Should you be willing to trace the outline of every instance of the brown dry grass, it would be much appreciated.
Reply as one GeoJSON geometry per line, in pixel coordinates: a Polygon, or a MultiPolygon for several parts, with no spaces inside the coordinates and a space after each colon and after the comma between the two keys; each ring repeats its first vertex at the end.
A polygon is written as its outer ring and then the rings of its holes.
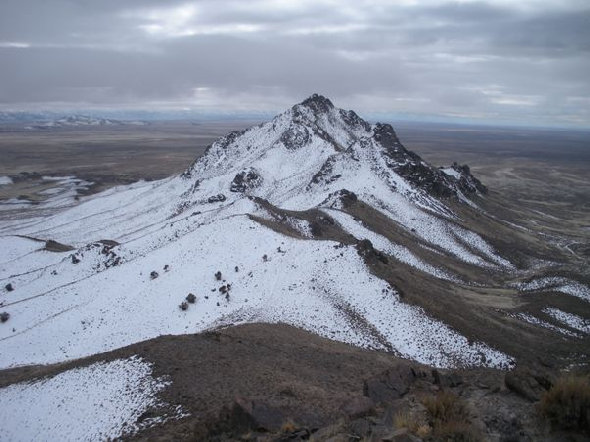
{"type": "Polygon", "coordinates": [[[558,379],[552,387],[544,394],[539,405],[539,409],[542,415],[549,420],[552,426],[560,429],[590,432],[590,379],[587,377],[569,375],[558,379]]]}
{"type": "Polygon", "coordinates": [[[467,407],[463,400],[453,393],[449,391],[442,391],[435,395],[426,397],[422,401],[428,412],[434,440],[443,440],[449,442],[477,442],[481,440],[481,436],[473,427],[469,419],[467,407]]]}

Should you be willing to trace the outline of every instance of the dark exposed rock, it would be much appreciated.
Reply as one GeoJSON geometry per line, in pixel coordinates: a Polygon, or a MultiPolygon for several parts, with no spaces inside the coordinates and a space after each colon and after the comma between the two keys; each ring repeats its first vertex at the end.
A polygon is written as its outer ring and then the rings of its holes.
{"type": "Polygon", "coordinates": [[[230,192],[243,193],[250,189],[254,188],[260,185],[262,181],[262,179],[254,169],[250,168],[242,171],[235,176],[231,184],[230,188],[230,192]]]}
{"type": "Polygon", "coordinates": [[[520,396],[527,399],[532,402],[538,401],[543,393],[552,385],[551,380],[540,372],[536,372],[528,368],[518,368],[510,372],[507,372],[504,378],[504,381],[507,388],[520,396]]]}
{"type": "Polygon", "coordinates": [[[45,245],[44,250],[52,252],[58,252],[56,253],[70,251],[74,249],[73,247],[63,244],[53,240],[47,240],[46,242],[45,240],[45,245]]]}
{"type": "Polygon", "coordinates": [[[330,111],[334,106],[331,101],[327,98],[321,95],[314,93],[313,95],[306,99],[300,104],[307,107],[317,114],[325,113],[330,111]]]}
{"type": "Polygon", "coordinates": [[[358,242],[356,246],[357,251],[359,255],[366,259],[375,261],[379,261],[385,264],[389,263],[388,262],[388,258],[381,252],[375,249],[374,248],[370,240],[365,239],[358,242]]]}
{"type": "Polygon", "coordinates": [[[217,194],[219,195],[214,195],[209,197],[207,200],[208,203],[222,202],[226,200],[226,198],[224,194],[217,194]]]}
{"type": "Polygon", "coordinates": [[[9,283],[5,285],[5,287],[6,291],[10,292],[14,291],[14,287],[12,283],[9,283]]]}
{"type": "Polygon", "coordinates": [[[157,273],[159,272],[154,271],[150,272],[150,277],[152,280],[158,278],[159,274],[157,273]]]}
{"type": "Polygon", "coordinates": [[[219,281],[222,279],[222,273],[219,271],[217,271],[214,276],[215,276],[215,279],[219,281]]]}
{"type": "Polygon", "coordinates": [[[312,178],[310,184],[317,184],[321,182],[329,183],[335,180],[331,178],[332,176],[333,166],[335,162],[336,157],[333,155],[326,160],[320,169],[312,178]]]}
{"type": "Polygon", "coordinates": [[[406,394],[409,390],[410,385],[415,381],[415,374],[412,369],[406,366],[401,365],[390,369],[372,378],[365,380],[363,389],[364,395],[370,398],[376,403],[380,403],[392,401],[401,397],[406,394]]]}
{"type": "Polygon", "coordinates": [[[344,208],[348,208],[358,201],[358,199],[357,195],[353,192],[347,190],[347,189],[343,189],[339,191],[340,201],[341,201],[344,208]]]}
{"type": "Polygon", "coordinates": [[[184,311],[188,309],[188,303],[185,301],[183,301],[179,306],[180,309],[184,311]]]}
{"type": "Polygon", "coordinates": [[[231,407],[228,418],[228,423],[234,433],[244,432],[250,430],[262,432],[269,432],[278,431],[286,420],[286,416],[277,408],[265,402],[259,400],[255,401],[237,397],[231,407]]]}
{"type": "Polygon", "coordinates": [[[0,313],[0,322],[2,323],[7,322],[10,317],[10,314],[7,312],[4,312],[0,313]]]}
{"type": "Polygon", "coordinates": [[[440,386],[444,388],[451,388],[456,387],[463,384],[463,379],[458,373],[454,372],[447,373],[443,373],[436,369],[432,369],[432,376],[435,384],[440,386]]]}
{"type": "Polygon", "coordinates": [[[352,128],[357,129],[363,129],[369,132],[371,125],[367,122],[358,116],[354,111],[350,110],[346,111],[341,109],[339,114],[346,124],[352,128]]]}
{"type": "Polygon", "coordinates": [[[193,304],[194,304],[196,300],[196,296],[192,293],[189,293],[185,298],[188,303],[193,304]]]}
{"type": "Polygon", "coordinates": [[[304,126],[296,124],[293,124],[286,130],[280,135],[280,140],[287,149],[291,150],[295,150],[303,147],[309,143],[311,139],[311,135],[308,129],[304,126]]]}
{"type": "Polygon", "coordinates": [[[74,254],[75,255],[71,255],[71,260],[73,264],[77,264],[80,263],[80,259],[74,254]]]}

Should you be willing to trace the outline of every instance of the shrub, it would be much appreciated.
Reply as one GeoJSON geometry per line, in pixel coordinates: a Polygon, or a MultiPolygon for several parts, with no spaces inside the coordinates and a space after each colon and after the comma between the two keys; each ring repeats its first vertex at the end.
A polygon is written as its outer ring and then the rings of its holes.
{"type": "Polygon", "coordinates": [[[194,294],[190,293],[185,298],[188,303],[194,304],[196,300],[196,296],[194,294]]]}
{"type": "Polygon", "coordinates": [[[449,391],[442,391],[434,396],[426,397],[423,402],[433,421],[433,423],[445,423],[457,420],[463,420],[466,416],[466,410],[462,401],[453,393],[449,391]]]}
{"type": "Polygon", "coordinates": [[[423,402],[430,416],[433,436],[438,440],[457,442],[477,442],[481,440],[481,435],[474,429],[469,420],[468,411],[466,405],[457,395],[449,391],[442,391],[434,396],[426,397],[423,402]]]}
{"type": "Polygon", "coordinates": [[[590,432],[590,380],[586,377],[569,375],[558,379],[550,389],[542,396],[539,407],[541,414],[548,419],[554,428],[577,430],[586,432],[590,432]]]}
{"type": "Polygon", "coordinates": [[[400,429],[405,428],[412,433],[416,433],[421,426],[422,426],[422,422],[414,415],[407,411],[405,411],[396,413],[393,420],[395,428],[400,429]]]}
{"type": "Polygon", "coordinates": [[[5,322],[10,318],[10,314],[7,312],[4,312],[0,313],[0,322],[4,323],[5,322]]]}
{"type": "Polygon", "coordinates": [[[189,306],[187,302],[185,301],[183,301],[179,306],[180,309],[184,311],[187,310],[189,306]]]}

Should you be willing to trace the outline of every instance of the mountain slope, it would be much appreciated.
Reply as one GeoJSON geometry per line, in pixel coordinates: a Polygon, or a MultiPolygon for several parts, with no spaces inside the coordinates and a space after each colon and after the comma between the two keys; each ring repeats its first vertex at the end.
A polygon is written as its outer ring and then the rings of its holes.
{"type": "MultiPolygon", "coordinates": [[[[329,100],[316,94],[264,124],[220,138],[180,176],[156,182],[119,187],[84,199],[80,205],[45,219],[24,219],[20,226],[0,226],[0,244],[7,253],[0,264],[0,279],[6,287],[0,298],[10,320],[0,325],[1,367],[63,361],[117,348],[164,334],[185,334],[241,322],[284,322],[336,340],[387,351],[439,367],[465,366],[510,367],[516,357],[531,357],[531,344],[542,339],[551,353],[568,340],[568,351],[587,345],[586,334],[547,315],[523,310],[527,303],[521,295],[541,267],[536,248],[530,247],[530,235],[495,219],[479,207],[486,204],[484,187],[465,167],[435,168],[402,146],[390,125],[367,123],[351,111],[337,110],[329,100]],[[76,252],[49,252],[40,246],[49,239],[75,248],[76,252]],[[189,293],[196,295],[196,303],[179,307],[189,293]],[[505,236],[527,253],[504,246],[505,236]]],[[[585,285],[565,278],[575,295],[554,308],[573,309],[586,315],[590,291],[585,285]]]]}

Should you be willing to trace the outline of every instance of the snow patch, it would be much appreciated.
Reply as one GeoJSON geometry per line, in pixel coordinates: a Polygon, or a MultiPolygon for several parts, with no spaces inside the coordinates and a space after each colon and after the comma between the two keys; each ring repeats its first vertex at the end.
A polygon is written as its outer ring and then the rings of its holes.
{"type": "Polygon", "coordinates": [[[546,308],[542,310],[542,311],[557,320],[563,323],[572,328],[587,334],[590,334],[590,320],[586,319],[574,314],[565,312],[556,308],[546,308]]]}
{"type": "Polygon", "coordinates": [[[145,411],[161,404],[156,395],[170,384],[162,378],[154,379],[151,375],[152,369],[150,364],[137,357],[126,359],[120,359],[109,362],[101,362],[85,367],[68,370],[53,377],[37,380],[30,383],[13,384],[0,390],[0,426],[3,440],[20,441],[45,440],[76,441],[94,441],[112,439],[132,434],[141,427],[136,421],[145,411]]]}

